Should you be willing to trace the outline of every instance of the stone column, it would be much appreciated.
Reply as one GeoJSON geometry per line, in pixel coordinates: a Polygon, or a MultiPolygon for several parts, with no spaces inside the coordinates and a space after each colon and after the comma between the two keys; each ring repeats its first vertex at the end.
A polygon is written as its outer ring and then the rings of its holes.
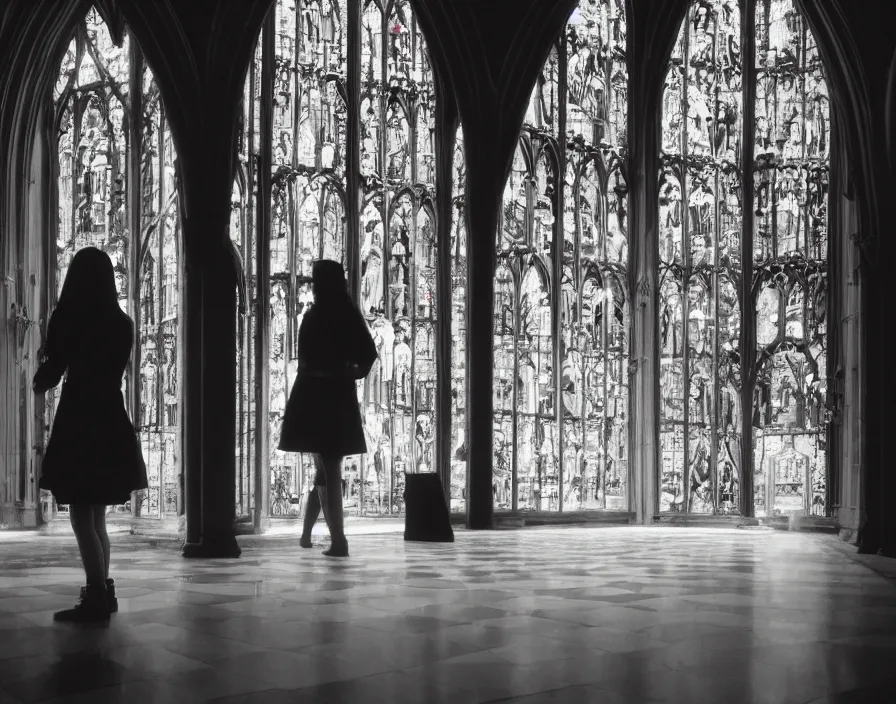
{"type": "Polygon", "coordinates": [[[506,170],[503,166],[507,159],[488,136],[489,128],[496,129],[496,124],[481,124],[465,126],[464,141],[467,172],[465,201],[468,228],[467,250],[466,353],[467,377],[467,426],[468,448],[467,471],[467,527],[473,529],[491,528],[493,515],[492,471],[493,463],[493,373],[494,369],[493,320],[494,280],[496,252],[496,235],[506,170]]]}
{"type": "Polygon", "coordinates": [[[886,230],[896,219],[896,204],[891,196],[894,173],[894,93],[896,64],[892,63],[896,40],[880,28],[896,22],[896,8],[890,3],[876,3],[876,21],[869,24],[867,7],[844,0],[796,0],[817,40],[823,60],[838,124],[846,147],[847,169],[854,187],[855,231],[843,233],[855,243],[859,258],[861,276],[858,294],[860,339],[855,355],[858,371],[847,370],[845,394],[858,404],[858,437],[843,472],[845,483],[858,491],[857,481],[861,481],[861,528],[858,536],[859,552],[896,556],[896,515],[892,510],[892,497],[896,488],[896,473],[892,472],[891,441],[893,418],[893,397],[896,392],[892,356],[896,309],[888,304],[892,295],[891,270],[896,243],[886,230]],[[861,479],[845,476],[861,466],[861,479]]]}
{"type": "Polygon", "coordinates": [[[360,228],[361,210],[360,143],[361,120],[360,116],[361,96],[361,0],[347,0],[347,60],[348,70],[346,91],[347,102],[346,157],[345,165],[347,197],[346,202],[346,247],[345,251],[347,280],[352,299],[357,304],[360,300],[361,272],[360,250],[362,235],[360,228]]]}
{"type": "Polygon", "coordinates": [[[627,183],[629,190],[629,277],[628,284],[630,307],[629,421],[629,505],[637,523],[650,524],[659,507],[660,445],[659,441],[661,392],[659,384],[658,257],[659,138],[661,131],[661,102],[667,61],[687,8],[687,0],[675,0],[664,4],[660,11],[642,14],[642,21],[628,28],[629,83],[627,183]]]}
{"type": "Polygon", "coordinates": [[[863,323],[860,315],[861,285],[859,253],[852,236],[858,231],[856,201],[852,179],[849,172],[846,145],[836,116],[832,114],[832,168],[829,196],[830,201],[829,216],[831,220],[829,247],[831,264],[837,263],[829,273],[829,295],[837,300],[830,307],[829,335],[837,341],[829,346],[837,351],[837,355],[830,354],[828,402],[834,421],[832,428],[837,441],[829,450],[837,452],[837,473],[829,490],[832,500],[832,513],[839,526],[841,539],[855,543],[863,520],[861,509],[862,445],[861,441],[862,409],[861,369],[862,363],[860,330],[863,323]]]}
{"type": "MultiPolygon", "coordinates": [[[[234,392],[236,385],[235,351],[236,347],[236,265],[226,241],[220,238],[216,244],[204,244],[203,265],[193,268],[194,285],[187,288],[187,326],[189,344],[185,345],[186,377],[192,382],[187,385],[187,459],[200,460],[198,497],[190,495],[197,490],[196,473],[188,463],[187,485],[188,512],[199,504],[200,516],[198,521],[187,512],[187,539],[183,551],[184,557],[239,557],[240,549],[236,542],[233,525],[235,513],[234,492],[236,472],[235,444],[236,434],[236,401],[234,392]]],[[[185,222],[185,233],[204,226],[188,216],[185,222]]],[[[226,236],[229,223],[220,218],[216,230],[226,236]]],[[[197,214],[214,210],[209,201],[201,202],[197,214]]],[[[209,217],[204,224],[211,225],[209,217]]]]}
{"type": "Polygon", "coordinates": [[[756,0],[740,0],[741,16],[741,39],[743,74],[745,78],[742,88],[744,111],[741,151],[742,220],[741,235],[741,276],[739,293],[741,325],[740,335],[741,403],[741,443],[739,485],[739,509],[742,516],[751,518],[754,513],[754,486],[753,409],[754,405],[755,373],[757,366],[756,314],[753,291],[753,271],[755,192],[753,169],[755,145],[755,130],[751,127],[755,124],[756,72],[756,0]]]}
{"type": "Polygon", "coordinates": [[[237,557],[240,553],[234,534],[236,455],[236,329],[235,310],[239,263],[229,239],[230,213],[242,89],[264,19],[273,5],[273,0],[243,0],[238,3],[147,3],[140,0],[119,0],[118,4],[159,85],[178,153],[184,254],[184,370],[183,397],[186,528],[185,557],[237,557]]]}
{"type": "Polygon", "coordinates": [[[453,163],[459,120],[454,94],[440,77],[436,77],[435,139],[436,167],[435,185],[437,250],[437,301],[436,406],[437,428],[435,453],[437,470],[450,508],[452,419],[451,386],[452,378],[451,373],[453,330],[452,268],[451,235],[454,211],[453,194],[453,163]]]}
{"type": "MultiPolygon", "coordinates": [[[[129,44],[130,61],[128,126],[130,147],[128,151],[127,176],[128,225],[130,232],[128,264],[130,275],[128,298],[129,307],[134,325],[134,341],[129,366],[129,396],[127,400],[132,421],[138,429],[141,422],[141,393],[140,374],[142,310],[140,306],[141,254],[143,246],[142,230],[143,218],[143,196],[142,165],[144,153],[143,136],[144,123],[143,86],[144,69],[142,53],[136,41],[129,44]]],[[[131,497],[131,515],[137,517],[141,492],[132,492],[131,497]]],[[[164,477],[160,477],[162,488],[159,505],[164,505],[164,477]]],[[[160,158],[164,161],[164,152],[160,158]]]]}
{"type": "Polygon", "coordinates": [[[258,159],[257,218],[255,244],[256,248],[254,364],[256,374],[254,380],[255,407],[254,462],[254,533],[261,534],[270,524],[270,367],[271,323],[270,306],[271,290],[270,281],[272,208],[273,134],[275,49],[276,16],[273,7],[265,19],[261,37],[262,55],[260,98],[260,146],[258,159]]]}

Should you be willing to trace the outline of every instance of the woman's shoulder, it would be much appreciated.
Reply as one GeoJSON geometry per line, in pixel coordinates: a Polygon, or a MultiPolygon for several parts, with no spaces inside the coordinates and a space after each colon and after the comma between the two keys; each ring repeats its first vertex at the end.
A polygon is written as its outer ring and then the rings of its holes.
{"type": "Polygon", "coordinates": [[[113,320],[111,321],[118,333],[123,337],[133,337],[136,329],[133,319],[125,312],[121,311],[119,315],[115,316],[113,320]]]}
{"type": "Polygon", "coordinates": [[[317,324],[321,317],[321,310],[320,306],[313,305],[303,313],[301,324],[303,327],[317,324]]]}

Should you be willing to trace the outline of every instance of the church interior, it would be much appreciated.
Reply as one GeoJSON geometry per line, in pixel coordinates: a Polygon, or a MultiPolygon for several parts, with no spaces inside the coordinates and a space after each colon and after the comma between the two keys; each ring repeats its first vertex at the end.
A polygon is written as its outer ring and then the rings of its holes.
{"type": "Polygon", "coordinates": [[[896,306],[887,304],[896,202],[896,5],[879,0],[0,0],[0,671],[0,702],[742,702],[790,704],[896,701],[891,662],[896,649],[896,476],[891,467],[896,306]],[[120,307],[135,323],[135,344],[121,390],[146,460],[149,487],[107,511],[121,608],[105,629],[60,627],[51,613],[72,601],[83,579],[66,507],[38,483],[59,392],[32,393],[41,346],[69,264],[83,247],[98,247],[113,261],[120,307]],[[277,450],[284,409],[298,371],[298,326],[314,302],[310,270],[317,259],[339,260],[375,343],[379,359],[357,388],[368,453],[343,460],[343,502],[353,557],[337,563],[298,549],[297,535],[316,470],[312,456],[277,450]],[[414,475],[437,477],[456,534],[452,544],[402,541],[414,475]]]}

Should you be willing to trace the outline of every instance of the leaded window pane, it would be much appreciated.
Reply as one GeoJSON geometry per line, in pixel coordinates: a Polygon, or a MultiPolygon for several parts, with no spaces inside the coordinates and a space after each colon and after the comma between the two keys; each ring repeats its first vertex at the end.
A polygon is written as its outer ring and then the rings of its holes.
{"type": "Polygon", "coordinates": [[[827,198],[829,124],[826,82],[811,33],[791,0],[767,0],[756,5],[756,66],[743,66],[739,47],[741,18],[736,4],[720,0],[691,6],[669,65],[663,101],[663,151],[660,178],[660,287],[662,512],[731,513],[738,509],[743,471],[752,471],[755,515],[776,515],[798,511],[827,516],[825,441],[827,198]],[[749,166],[755,186],[755,202],[745,206],[742,201],[743,81],[755,85],[755,150],[749,166]],[[755,228],[751,236],[749,297],[744,298],[743,207],[753,208],[755,228]],[[756,316],[755,340],[742,340],[741,322],[746,314],[756,316]],[[744,397],[751,400],[752,436],[742,437],[744,397]],[[744,344],[756,346],[756,361],[745,371],[741,363],[744,344]],[[751,443],[753,467],[743,469],[743,442],[751,443]]]}
{"type": "Polygon", "coordinates": [[[534,87],[504,195],[497,246],[500,265],[496,273],[495,326],[496,371],[494,492],[496,508],[535,511],[626,510],[628,410],[627,188],[625,174],[625,134],[627,115],[626,25],[624,3],[606,0],[577,7],[565,28],[565,41],[556,43],[534,87]],[[561,75],[560,51],[566,51],[566,76],[561,75]],[[566,104],[564,125],[558,106],[566,104]],[[558,320],[559,338],[553,331],[558,320]]]}

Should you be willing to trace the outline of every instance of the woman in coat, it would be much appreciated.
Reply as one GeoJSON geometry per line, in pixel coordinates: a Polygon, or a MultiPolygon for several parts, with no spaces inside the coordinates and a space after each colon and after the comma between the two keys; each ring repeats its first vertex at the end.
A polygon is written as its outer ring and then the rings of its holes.
{"type": "Polygon", "coordinates": [[[364,318],[349,296],[342,265],[329,259],[314,262],[312,273],[314,304],[303,317],[298,338],[298,371],[285,411],[279,447],[282,451],[315,454],[315,489],[308,494],[301,547],[311,548],[311,530],[322,508],[330,533],[332,546],[323,554],[335,557],[348,557],[348,546],[344,531],[341,469],[344,456],[366,453],[367,449],[357,397],[356,381],[367,376],[378,354],[364,318]]]}
{"type": "Polygon", "coordinates": [[[122,379],[131,354],[134,336],[132,320],[119,307],[113,264],[107,254],[91,246],[78,251],[71,261],[59,300],[50,319],[40,365],[33,379],[34,393],[44,393],[65,378],[42,464],[40,488],[51,491],[58,503],[70,505],[70,517],[88,582],[76,607],[55,614],[55,620],[82,622],[107,620],[117,607],[113,581],[109,577],[110,545],[105,523],[106,506],[127,503],[133,491],[148,488],[146,468],[134,427],[127,412],[121,390],[122,379]]]}

